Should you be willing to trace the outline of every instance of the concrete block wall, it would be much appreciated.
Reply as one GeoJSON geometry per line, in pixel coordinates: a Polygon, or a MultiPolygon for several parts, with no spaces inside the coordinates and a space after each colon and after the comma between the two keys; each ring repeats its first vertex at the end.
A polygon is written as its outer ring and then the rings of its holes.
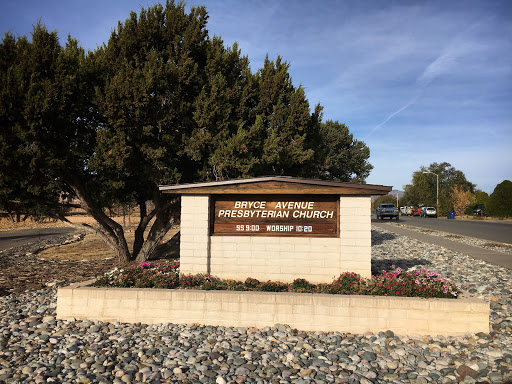
{"type": "Polygon", "coordinates": [[[180,237],[180,272],[186,274],[209,273],[210,246],[209,225],[209,220],[210,198],[206,195],[183,195],[181,198],[181,214],[180,237]]]}
{"type": "Polygon", "coordinates": [[[354,272],[359,274],[364,277],[371,277],[371,196],[340,196],[340,260],[341,272],[354,272]]]}
{"type": "Polygon", "coordinates": [[[340,198],[340,238],[307,237],[209,236],[209,215],[210,205],[209,196],[200,196],[182,195],[180,262],[180,271],[185,274],[208,273],[221,278],[244,280],[248,277],[264,280],[290,282],[297,278],[304,278],[313,283],[328,283],[344,272],[354,272],[366,277],[371,276],[371,218],[370,197],[349,196],[340,198]]]}
{"type": "Polygon", "coordinates": [[[340,270],[340,247],[339,238],[289,237],[211,236],[211,274],[222,278],[244,280],[248,277],[255,278],[264,281],[270,280],[275,281],[290,282],[297,278],[304,278],[313,283],[330,282],[335,278],[340,270]]]}
{"type": "Polygon", "coordinates": [[[88,287],[84,283],[59,289],[57,299],[57,319],[74,319],[153,324],[164,323],[197,323],[207,325],[241,327],[261,327],[286,324],[293,328],[308,331],[333,331],[359,333],[391,330],[400,335],[437,335],[454,336],[489,331],[489,304],[476,298],[466,297],[455,299],[435,299],[370,296],[253,292],[178,290],[122,288],[100,288],[88,287]]]}

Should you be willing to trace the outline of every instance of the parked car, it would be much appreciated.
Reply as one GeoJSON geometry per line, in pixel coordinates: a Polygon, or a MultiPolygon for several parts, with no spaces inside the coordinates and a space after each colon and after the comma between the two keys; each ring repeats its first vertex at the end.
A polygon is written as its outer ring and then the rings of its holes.
{"type": "Polygon", "coordinates": [[[413,208],[411,211],[411,215],[414,216],[420,216],[421,212],[421,208],[413,208]]]}
{"type": "Polygon", "coordinates": [[[437,218],[437,211],[435,207],[426,207],[424,211],[424,217],[432,217],[437,218]]]}
{"type": "Polygon", "coordinates": [[[473,211],[473,215],[484,216],[485,216],[485,208],[484,204],[478,204],[474,207],[473,211]]]}
{"type": "Polygon", "coordinates": [[[378,208],[376,209],[376,213],[377,219],[381,219],[381,221],[384,217],[388,217],[391,219],[396,218],[398,221],[399,217],[399,212],[397,207],[393,204],[387,203],[382,203],[384,204],[379,204],[378,208]]]}

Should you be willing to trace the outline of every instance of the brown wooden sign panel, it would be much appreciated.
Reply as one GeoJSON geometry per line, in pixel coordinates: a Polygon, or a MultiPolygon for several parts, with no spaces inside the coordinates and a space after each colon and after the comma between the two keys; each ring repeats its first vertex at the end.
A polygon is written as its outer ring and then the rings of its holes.
{"type": "Polygon", "coordinates": [[[234,236],[238,235],[249,236],[285,236],[320,237],[339,237],[339,195],[272,195],[263,194],[259,195],[213,195],[211,218],[212,235],[234,236]]]}

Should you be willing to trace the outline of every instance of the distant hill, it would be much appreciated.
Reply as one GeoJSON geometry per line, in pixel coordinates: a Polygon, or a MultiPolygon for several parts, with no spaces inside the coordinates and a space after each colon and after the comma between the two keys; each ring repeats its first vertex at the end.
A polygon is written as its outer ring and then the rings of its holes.
{"type": "Polygon", "coordinates": [[[405,192],[403,191],[395,190],[393,190],[389,192],[389,194],[396,197],[397,193],[399,198],[403,197],[403,196],[405,192]]]}
{"type": "MultiPolygon", "coordinates": [[[[396,198],[398,192],[398,198],[399,198],[403,197],[404,193],[404,191],[396,190],[392,190],[387,194],[394,196],[396,198]]],[[[371,196],[371,202],[373,202],[380,196],[371,196]]]]}

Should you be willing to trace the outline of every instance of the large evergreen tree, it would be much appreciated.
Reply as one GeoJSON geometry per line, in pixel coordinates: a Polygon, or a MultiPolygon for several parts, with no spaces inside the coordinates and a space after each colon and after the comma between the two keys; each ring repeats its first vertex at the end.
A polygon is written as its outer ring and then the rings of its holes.
{"type": "Polygon", "coordinates": [[[370,154],[369,148],[362,142],[354,139],[347,126],[336,121],[334,122],[329,120],[325,123],[321,123],[319,132],[320,140],[316,147],[317,159],[316,163],[318,167],[319,174],[318,177],[339,180],[341,181],[362,182],[368,177],[373,167],[368,161],[370,154]]]}
{"type": "Polygon", "coordinates": [[[248,57],[242,57],[236,43],[231,49],[224,48],[222,40],[215,36],[208,44],[206,74],[205,83],[195,102],[193,118],[195,124],[189,136],[184,138],[184,152],[194,163],[195,173],[190,175],[195,180],[222,179],[247,176],[257,162],[257,141],[261,132],[255,131],[253,110],[255,105],[257,85],[250,71],[248,57]]]}
{"type": "MultiPolygon", "coordinates": [[[[101,178],[102,191],[113,201],[129,200],[139,205],[140,213],[140,222],[135,234],[135,240],[132,255],[123,243],[123,259],[146,260],[174,222],[168,218],[176,215],[178,200],[159,194],[158,184],[194,180],[194,161],[183,154],[183,143],[195,127],[194,117],[195,103],[208,79],[206,75],[209,42],[206,29],[207,16],[204,7],[194,8],[187,14],[182,4],[167,3],[165,8],[160,4],[146,10],[142,9],[139,16],[133,12],[124,24],[119,23],[117,30],[113,32],[108,44],[91,55],[102,71],[103,85],[97,94],[96,105],[104,120],[104,124],[98,131],[96,148],[89,164],[90,170],[101,178]],[[143,234],[153,218],[154,222],[145,241],[143,234]],[[154,209],[148,212],[146,205],[147,200],[153,200],[154,209]]],[[[114,241],[123,241],[124,235],[118,227],[114,241]]]]}
{"type": "Polygon", "coordinates": [[[34,27],[31,42],[25,36],[17,40],[8,33],[4,38],[0,47],[0,160],[2,171],[0,175],[0,201],[15,208],[21,206],[25,213],[41,212],[58,214],[63,212],[59,209],[60,197],[70,191],[64,180],[65,175],[81,173],[86,159],[92,151],[96,122],[90,107],[94,91],[91,72],[86,62],[84,51],[78,45],[76,40],[70,38],[64,48],[60,46],[56,32],[49,33],[40,23],[34,27]]]}
{"type": "Polygon", "coordinates": [[[368,164],[369,150],[363,143],[354,140],[347,127],[336,122],[321,123],[321,108],[318,104],[312,114],[302,86],[294,87],[289,74],[289,65],[279,57],[275,62],[267,58],[262,69],[252,74],[247,57],[242,57],[237,45],[227,48],[219,37],[209,37],[206,29],[207,15],[203,7],[192,8],[188,14],[183,5],[168,1],[165,6],[157,5],[133,14],[112,33],[107,44],[86,54],[71,37],[65,47],[60,46],[56,32],[48,32],[40,23],[35,27],[31,42],[25,36],[17,40],[7,33],[0,46],[0,166],[7,171],[0,173],[0,203],[3,207],[13,204],[45,208],[48,213],[64,220],[62,197],[78,197],[81,206],[98,222],[93,228],[84,224],[82,228],[98,233],[115,251],[119,261],[144,260],[153,255],[156,247],[179,215],[178,198],[159,193],[157,185],[263,175],[290,175],[362,182],[372,167],[368,164]],[[126,203],[139,205],[140,217],[132,250],[128,247],[123,227],[105,213],[106,208],[126,203]]]}

